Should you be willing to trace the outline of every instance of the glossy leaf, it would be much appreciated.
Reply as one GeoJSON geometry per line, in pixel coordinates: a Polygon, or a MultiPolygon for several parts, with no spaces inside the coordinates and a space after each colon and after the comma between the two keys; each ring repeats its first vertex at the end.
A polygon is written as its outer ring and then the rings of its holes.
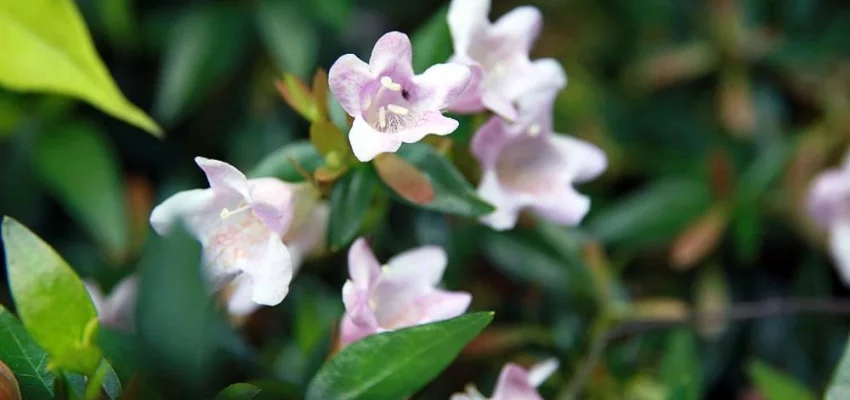
{"type": "Polygon", "coordinates": [[[494,208],[478,196],[474,189],[451,163],[428,146],[423,144],[407,144],[402,147],[397,154],[419,170],[428,178],[434,191],[435,199],[426,205],[419,205],[423,208],[466,217],[479,217],[492,212],[494,208]]]}
{"type": "Polygon", "coordinates": [[[434,190],[427,176],[399,156],[387,152],[376,157],[373,163],[378,174],[381,179],[392,191],[403,199],[411,203],[422,206],[426,206],[435,200],[435,195],[434,190]]]}
{"type": "Polygon", "coordinates": [[[276,177],[288,182],[301,182],[305,180],[304,174],[311,175],[324,161],[323,157],[309,141],[298,141],[285,146],[271,153],[262,159],[248,174],[249,177],[276,177]],[[303,172],[298,170],[303,168],[303,172]]]}
{"type": "Polygon", "coordinates": [[[454,360],[463,348],[491,322],[494,313],[480,312],[440,322],[370,336],[351,344],[333,358],[320,370],[311,383],[306,396],[307,400],[318,400],[331,399],[342,400],[355,399],[386,400],[406,398],[424,386],[454,360]]]}
{"type": "Polygon", "coordinates": [[[54,394],[54,385],[55,377],[47,368],[49,361],[48,355],[30,336],[26,330],[16,318],[6,309],[0,306],[0,360],[4,363],[15,373],[22,395],[28,399],[52,398],[54,394]]]}
{"type": "Polygon", "coordinates": [[[257,1],[256,18],[260,36],[267,51],[280,70],[290,72],[302,77],[308,77],[311,71],[315,67],[319,45],[318,34],[309,20],[304,18],[301,10],[295,2],[268,0],[257,1]]]}
{"type": "Polygon", "coordinates": [[[758,360],[754,360],[749,363],[747,370],[750,379],[765,400],[814,400],[817,398],[812,391],[797,381],[791,376],[786,373],[775,368],[770,365],[758,360]]]}
{"type": "Polygon", "coordinates": [[[78,123],[62,126],[38,136],[33,153],[33,163],[35,168],[47,189],[55,195],[72,216],[88,230],[112,261],[120,261],[127,256],[129,244],[128,213],[126,209],[124,188],[120,176],[121,172],[114,149],[99,130],[90,125],[78,123]]]}
{"type": "Polygon", "coordinates": [[[0,55],[0,85],[13,90],[55,93],[84,100],[110,115],[156,135],[161,134],[161,128],[148,116],[124,97],[98,55],[84,21],[72,0],[31,0],[27,1],[1,0],[0,5],[0,35],[3,39],[3,49],[0,55]]]}
{"type": "Polygon", "coordinates": [[[46,243],[18,222],[10,217],[3,217],[2,232],[10,288],[21,320],[37,343],[53,357],[52,363],[61,368],[89,375],[96,370],[101,360],[101,352],[91,342],[97,327],[97,314],[82,281],[65,261],[46,243]]]}
{"type": "Polygon", "coordinates": [[[661,362],[660,371],[660,381],[666,385],[668,392],[667,400],[697,400],[701,398],[702,382],[702,373],[700,369],[700,357],[698,351],[696,339],[691,331],[684,329],[680,329],[670,332],[665,354],[661,362]]]}
{"type": "Polygon", "coordinates": [[[248,383],[235,383],[222,390],[215,398],[215,400],[253,400],[262,390],[258,387],[248,383]]]}
{"type": "Polygon", "coordinates": [[[373,173],[364,166],[353,169],[335,184],[330,199],[330,215],[327,240],[332,250],[341,249],[354,240],[360,230],[371,202],[374,196],[377,182],[373,173]]]}

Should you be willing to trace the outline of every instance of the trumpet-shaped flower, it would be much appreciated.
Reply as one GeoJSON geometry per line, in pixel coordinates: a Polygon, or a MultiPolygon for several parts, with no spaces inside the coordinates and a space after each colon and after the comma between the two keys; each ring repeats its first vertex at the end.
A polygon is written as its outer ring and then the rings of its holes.
{"type": "Polygon", "coordinates": [[[490,0],[453,0],[450,5],[447,18],[454,45],[454,54],[449,62],[467,65],[472,69],[473,77],[470,83],[449,109],[458,112],[476,112],[488,109],[511,121],[518,117],[514,103],[524,95],[544,90],[559,90],[566,86],[566,75],[558,62],[552,59],[530,60],[529,52],[542,27],[542,17],[539,9],[529,6],[516,7],[494,23],[489,22],[490,0]]]}
{"type": "Polygon", "coordinates": [[[137,281],[135,276],[132,275],[125,278],[115,285],[111,292],[108,296],[104,294],[96,283],[88,281],[84,282],[93,304],[97,310],[98,318],[101,324],[115,329],[125,331],[134,329],[134,310],[137,293],[137,281]]]}
{"type": "MultiPolygon", "coordinates": [[[[320,201],[319,193],[308,183],[287,183],[293,192],[294,200],[294,218],[289,228],[283,236],[283,241],[289,251],[292,267],[293,275],[297,273],[305,258],[313,251],[323,246],[327,230],[329,214],[329,205],[324,201],[320,201]]],[[[229,286],[227,292],[227,307],[230,315],[239,318],[246,317],[262,306],[251,299],[254,284],[252,280],[243,275],[236,278],[229,286]]]]}
{"type": "Polygon", "coordinates": [[[605,170],[607,162],[604,152],[592,144],[570,137],[553,133],[551,112],[555,91],[526,96],[519,102],[520,116],[517,122],[513,124],[494,116],[478,130],[472,140],[472,151],[482,167],[483,175],[478,190],[480,196],[495,206],[497,210],[482,218],[482,222],[499,231],[513,228],[522,209],[529,208],[537,213],[558,223],[573,225],[579,223],[590,208],[590,199],[575,190],[571,185],[595,178],[605,170]]]}
{"type": "Polygon", "coordinates": [[[828,233],[828,248],[845,285],[850,285],[850,153],[841,167],[823,172],[815,178],[809,192],[808,205],[809,211],[814,220],[828,233]]]}
{"type": "Polygon", "coordinates": [[[252,282],[251,300],[262,305],[275,305],[281,302],[288,292],[292,271],[290,255],[282,239],[292,220],[293,198],[291,188],[283,182],[274,178],[247,179],[239,170],[224,162],[198,157],[194,160],[205,173],[210,185],[210,189],[198,189],[180,192],[170,197],[152,211],[150,221],[157,233],[166,234],[177,220],[182,220],[187,229],[201,242],[206,273],[215,288],[219,289],[238,276],[244,276],[252,282]]]}
{"type": "Polygon", "coordinates": [[[416,143],[428,134],[446,135],[458,129],[458,122],[441,114],[465,88],[471,77],[471,71],[465,66],[454,64],[436,64],[417,76],[413,73],[411,44],[407,35],[397,32],[388,32],[375,43],[368,65],[353,54],[342,55],[331,67],[329,73],[329,87],[345,111],[355,119],[349,134],[349,139],[354,155],[361,161],[369,161],[379,154],[398,151],[402,143],[416,143]]]}
{"type": "Polygon", "coordinates": [[[342,346],[373,334],[452,318],[463,314],[470,304],[471,294],[463,292],[451,292],[437,288],[447,264],[446,254],[440,247],[425,246],[404,252],[394,257],[382,268],[365,240],[360,238],[351,247],[348,258],[350,279],[343,286],[342,295],[346,311],[341,324],[341,342],[342,346]]]}
{"type": "MultiPolygon", "coordinates": [[[[534,366],[530,369],[526,370],[515,364],[511,363],[505,365],[501,372],[494,392],[490,400],[543,400],[536,389],[558,369],[558,361],[554,359],[549,359],[534,366]]],[[[473,386],[471,385],[466,388],[466,393],[462,393],[454,394],[450,400],[488,400],[473,386]]]]}

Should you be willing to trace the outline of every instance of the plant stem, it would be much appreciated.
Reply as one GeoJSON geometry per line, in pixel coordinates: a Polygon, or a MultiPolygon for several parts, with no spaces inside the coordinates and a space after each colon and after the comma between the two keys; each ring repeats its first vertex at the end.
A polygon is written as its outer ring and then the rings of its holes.
{"type": "Polygon", "coordinates": [[[95,400],[99,397],[102,385],[109,370],[108,362],[102,361],[93,375],[89,379],[86,385],[84,393],[84,398],[87,400],[95,400]]]}

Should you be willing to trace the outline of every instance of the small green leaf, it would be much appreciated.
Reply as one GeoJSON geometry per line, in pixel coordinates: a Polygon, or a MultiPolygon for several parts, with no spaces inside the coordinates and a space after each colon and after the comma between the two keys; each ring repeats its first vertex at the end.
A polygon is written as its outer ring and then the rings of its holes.
{"type": "Polygon", "coordinates": [[[27,399],[44,399],[53,398],[55,377],[47,368],[48,362],[48,355],[31,337],[17,319],[7,310],[0,305],[0,360],[8,366],[15,374],[23,397],[27,399]]]}
{"type": "Polygon", "coordinates": [[[258,387],[248,383],[235,383],[222,390],[215,398],[215,400],[253,400],[262,390],[258,387]]]}
{"type": "Polygon", "coordinates": [[[451,36],[446,21],[448,6],[444,6],[419,27],[411,36],[412,47],[416,50],[413,53],[413,66],[416,71],[423,71],[434,64],[446,62],[453,52],[451,36]]]}
{"type": "Polygon", "coordinates": [[[480,217],[491,212],[495,209],[477,195],[474,188],[469,184],[455,167],[447,160],[434,151],[432,147],[422,144],[407,144],[402,147],[397,154],[406,160],[424,174],[430,181],[434,191],[435,199],[426,205],[418,206],[423,208],[455,215],[470,217],[480,217]]]}
{"type": "Polygon", "coordinates": [[[309,19],[304,17],[303,11],[298,7],[296,2],[261,0],[257,2],[256,14],[257,24],[262,41],[267,51],[279,69],[283,71],[287,71],[306,78],[315,66],[319,47],[318,33],[309,19]]]}
{"type": "Polygon", "coordinates": [[[848,341],[843,354],[833,374],[832,380],[826,391],[825,398],[827,400],[842,400],[850,397],[850,339],[848,341]]]}
{"type": "Polygon", "coordinates": [[[314,378],[307,391],[306,400],[322,400],[326,399],[345,400],[351,399],[392,400],[407,398],[429,382],[454,360],[463,348],[492,321],[493,312],[479,312],[440,322],[370,336],[351,344],[329,361],[314,378]]]}
{"type": "Polygon", "coordinates": [[[248,174],[249,177],[276,177],[288,182],[301,182],[306,179],[297,168],[303,168],[306,174],[311,175],[320,166],[324,163],[323,157],[309,141],[298,141],[287,145],[271,153],[262,159],[248,174]]]}
{"type": "Polygon", "coordinates": [[[736,194],[738,202],[746,205],[757,201],[769,188],[772,183],[781,175],[791,156],[793,147],[781,142],[776,142],[771,144],[763,150],[743,173],[738,181],[736,194]]]}
{"type": "Polygon", "coordinates": [[[321,115],[311,91],[301,79],[290,73],[283,73],[283,79],[275,82],[275,87],[288,105],[303,117],[309,121],[314,122],[321,120],[321,115]]]}
{"type": "Polygon", "coordinates": [[[348,161],[352,155],[348,141],[346,137],[336,125],[329,121],[325,120],[319,120],[312,123],[310,129],[310,139],[316,149],[328,160],[334,158],[338,165],[344,161],[348,161]]]}
{"type": "Polygon", "coordinates": [[[33,337],[53,358],[53,362],[57,367],[89,375],[96,370],[102,358],[101,353],[91,342],[97,326],[97,314],[83,283],[67,263],[47,244],[17,221],[9,217],[3,217],[2,232],[10,288],[21,320],[33,337]]]}
{"type": "Polygon", "coordinates": [[[388,153],[377,156],[374,160],[373,164],[380,178],[392,191],[403,199],[413,204],[421,206],[426,206],[435,200],[434,188],[433,188],[427,176],[413,166],[405,160],[395,154],[388,153]]]}
{"type": "Polygon", "coordinates": [[[815,400],[816,397],[813,392],[786,373],[775,368],[759,360],[753,360],[749,364],[747,369],[750,379],[757,389],[760,394],[767,400],[815,400]]]}
{"type": "Polygon", "coordinates": [[[112,261],[119,261],[128,256],[129,236],[125,195],[115,151],[98,130],[92,126],[78,123],[62,126],[38,136],[33,153],[33,164],[44,184],[60,201],[75,218],[88,230],[112,261]]]}
{"type": "Polygon", "coordinates": [[[334,185],[330,200],[330,214],[328,232],[328,243],[333,251],[344,247],[354,240],[360,230],[370,204],[375,195],[376,179],[373,173],[364,165],[353,169],[334,185]]]}
{"type": "Polygon", "coordinates": [[[82,99],[109,114],[156,135],[161,135],[161,128],[148,116],[125,98],[113,80],[96,51],[84,21],[72,0],[30,0],[26,1],[0,0],[0,35],[3,39],[3,49],[0,53],[0,85],[13,90],[55,93],[82,99]]]}
{"type": "Polygon", "coordinates": [[[700,400],[702,374],[700,368],[700,359],[696,339],[693,333],[686,329],[677,329],[670,333],[664,357],[661,362],[660,371],[660,381],[666,385],[668,390],[667,400],[700,400]]]}
{"type": "Polygon", "coordinates": [[[196,108],[204,97],[215,85],[219,85],[242,62],[248,35],[247,19],[240,9],[225,5],[204,5],[189,10],[173,25],[167,50],[163,58],[162,75],[159,82],[154,103],[154,114],[166,124],[174,124],[196,108]]]}

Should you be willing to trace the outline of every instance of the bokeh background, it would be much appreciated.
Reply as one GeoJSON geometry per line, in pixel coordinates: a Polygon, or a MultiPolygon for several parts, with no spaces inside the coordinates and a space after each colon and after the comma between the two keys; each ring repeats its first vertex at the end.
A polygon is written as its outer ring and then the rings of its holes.
{"type": "MultiPolygon", "coordinates": [[[[823,235],[806,215],[804,200],[811,176],[841,160],[850,139],[850,8],[843,0],[528,0],[523,2],[495,0],[493,18],[522,3],[541,8],[546,23],[532,55],[560,59],[570,78],[555,107],[555,129],[596,143],[607,152],[611,166],[602,178],[580,188],[593,198],[592,212],[579,227],[566,229],[525,217],[514,232],[496,233],[467,220],[416,209],[397,202],[377,206],[366,225],[379,259],[429,242],[445,247],[451,256],[445,286],[473,292],[473,310],[496,310],[496,320],[444,374],[414,398],[445,398],[471,381],[488,394],[502,365],[510,360],[528,365],[551,354],[561,359],[561,371],[540,390],[546,398],[565,398],[570,392],[591,399],[733,398],[781,399],[764,388],[788,385],[820,397],[846,344],[850,311],[848,295],[823,248],[823,235]],[[698,377],[684,390],[674,390],[682,374],[698,377]]],[[[153,205],[178,190],[205,185],[191,158],[198,155],[225,160],[246,171],[275,149],[307,136],[308,123],[286,106],[272,84],[285,70],[306,80],[346,52],[366,57],[378,36],[396,29],[412,35],[416,70],[446,59],[451,51],[443,1],[269,0],[170,1],[162,0],[78,0],[78,4],[109,71],[129,99],[147,111],[167,130],[162,141],[82,103],[57,96],[0,92],[0,213],[15,217],[50,243],[84,276],[108,288],[146,263],[177,267],[195,262],[192,253],[155,240],[146,220],[153,205]]],[[[196,312],[176,274],[162,273],[170,289],[161,302],[183,306],[160,312],[156,325],[139,331],[142,364],[167,387],[175,375],[200,376],[198,385],[211,393],[235,381],[253,379],[282,381],[281,397],[297,398],[332,346],[334,327],[342,311],[339,291],[346,277],[344,252],[327,252],[310,261],[295,280],[292,293],[280,307],[262,310],[223,338],[227,349],[175,363],[183,346],[209,331],[181,320],[196,312]]],[[[461,153],[455,162],[474,184],[477,171],[461,153]]],[[[457,136],[459,148],[468,140],[476,121],[468,117],[457,136]]],[[[5,283],[0,288],[0,303],[12,307],[5,283]]]]}

